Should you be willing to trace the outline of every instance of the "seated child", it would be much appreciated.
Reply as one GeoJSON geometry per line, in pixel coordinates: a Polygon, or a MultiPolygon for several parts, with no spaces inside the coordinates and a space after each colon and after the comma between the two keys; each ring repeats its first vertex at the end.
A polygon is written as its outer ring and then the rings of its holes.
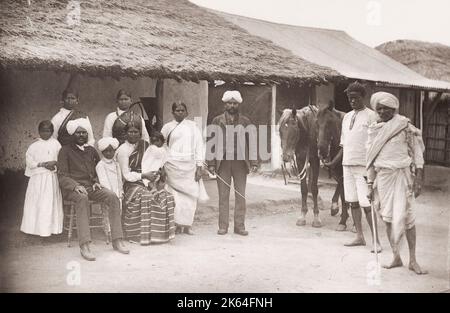
{"type": "Polygon", "coordinates": [[[108,137],[104,137],[98,141],[98,148],[101,152],[103,156],[96,166],[96,172],[101,186],[108,189],[113,192],[117,195],[119,199],[123,199],[123,186],[121,170],[120,170],[118,162],[114,158],[116,149],[119,147],[119,142],[116,138],[108,137]]]}
{"type": "Polygon", "coordinates": [[[145,184],[151,191],[155,186],[157,190],[161,190],[164,186],[165,182],[165,173],[163,167],[167,160],[167,155],[168,153],[167,148],[164,144],[164,136],[160,132],[154,131],[150,137],[151,144],[146,150],[142,159],[142,173],[155,172],[156,178],[153,182],[147,180],[143,180],[145,184]]]}
{"type": "Polygon", "coordinates": [[[30,177],[26,192],[23,216],[20,230],[25,233],[46,237],[52,234],[58,234],[62,233],[63,225],[63,219],[62,196],[60,191],[56,169],[57,158],[61,145],[56,139],[52,138],[54,127],[50,120],[46,120],[39,123],[38,129],[40,138],[30,145],[26,153],[26,166],[25,175],[30,177]]]}

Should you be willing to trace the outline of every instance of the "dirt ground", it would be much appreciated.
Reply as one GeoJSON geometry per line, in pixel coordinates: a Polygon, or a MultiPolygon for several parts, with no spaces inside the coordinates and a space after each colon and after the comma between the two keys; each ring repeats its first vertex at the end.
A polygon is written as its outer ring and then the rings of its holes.
{"type": "MultiPolygon", "coordinates": [[[[293,185],[284,186],[279,180],[254,177],[249,180],[247,195],[248,199],[247,226],[250,234],[247,238],[230,233],[224,236],[217,236],[217,200],[214,180],[206,183],[212,200],[200,207],[194,224],[195,236],[178,235],[171,243],[144,247],[128,243],[131,255],[122,255],[112,250],[111,245],[106,245],[101,233],[95,233],[92,247],[97,257],[95,262],[83,261],[76,243],[69,249],[66,244],[64,234],[49,240],[31,239],[17,232],[5,240],[12,243],[2,247],[0,285],[2,291],[13,292],[227,292],[441,292],[449,289],[449,246],[450,198],[448,192],[428,189],[418,198],[416,207],[418,240],[417,253],[419,263],[431,273],[420,277],[404,267],[390,270],[382,269],[379,279],[374,278],[373,271],[374,254],[370,254],[370,246],[349,248],[342,245],[353,238],[354,234],[349,231],[335,232],[339,217],[331,217],[328,209],[333,189],[329,184],[320,185],[322,229],[311,228],[311,212],[307,226],[299,227],[295,225],[299,210],[299,186],[293,185]]],[[[379,255],[381,264],[389,262],[391,257],[384,225],[380,224],[379,230],[384,251],[379,255]]],[[[404,262],[408,263],[408,249],[405,241],[401,250],[404,262]]],[[[370,240],[367,223],[364,223],[366,239],[370,240]]],[[[5,232],[1,234],[4,242],[5,232]]]]}

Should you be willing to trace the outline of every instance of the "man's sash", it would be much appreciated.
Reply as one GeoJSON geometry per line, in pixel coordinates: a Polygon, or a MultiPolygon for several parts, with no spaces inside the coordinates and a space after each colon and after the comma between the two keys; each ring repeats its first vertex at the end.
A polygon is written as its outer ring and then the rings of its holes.
{"type": "Polygon", "coordinates": [[[372,166],[385,144],[402,132],[402,131],[408,129],[409,119],[401,116],[397,115],[389,121],[385,123],[385,124],[379,132],[373,141],[370,147],[368,147],[367,156],[367,164],[366,168],[368,169],[372,166]]]}

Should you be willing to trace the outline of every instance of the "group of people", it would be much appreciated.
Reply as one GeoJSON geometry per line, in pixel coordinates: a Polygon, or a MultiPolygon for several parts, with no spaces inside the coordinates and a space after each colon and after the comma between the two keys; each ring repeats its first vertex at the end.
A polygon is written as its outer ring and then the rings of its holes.
{"type": "MultiPolygon", "coordinates": [[[[234,141],[234,153],[229,153],[226,139],[215,147],[222,146],[206,160],[202,134],[196,123],[186,118],[188,114],[187,106],[181,101],[172,104],[173,121],[164,125],[160,132],[153,130],[149,133],[142,117],[131,110],[132,98],[129,92],[121,89],[117,95],[117,109],[105,118],[103,137],[96,145],[102,156],[97,152],[91,124],[86,114],[77,110],[78,96],[76,91],[68,89],[62,94],[63,106],[51,121],[42,121],[38,127],[40,138],[30,146],[26,153],[26,175],[30,177],[26,195],[21,230],[26,233],[44,236],[61,233],[63,228],[62,199],[71,200],[75,205],[77,229],[81,255],[88,260],[96,260],[90,248],[89,201],[103,202],[107,206],[114,249],[121,253],[129,254],[123,239],[143,245],[170,241],[178,233],[193,234],[192,226],[198,202],[209,199],[202,180],[203,173],[217,174],[219,201],[219,235],[227,234],[229,226],[229,198],[232,179],[235,192],[234,233],[246,236],[245,221],[246,208],[245,193],[247,174],[258,169],[258,160],[246,154],[244,158],[238,158],[237,141],[234,141]]],[[[346,91],[352,110],[343,117],[341,135],[341,151],[326,165],[331,167],[342,160],[345,198],[350,206],[356,231],[356,238],[346,246],[366,245],[361,224],[363,209],[379,253],[381,249],[376,229],[377,225],[371,214],[371,208],[376,207],[386,227],[394,258],[387,268],[403,266],[398,247],[403,234],[406,233],[410,254],[409,268],[418,274],[424,274],[415,257],[416,235],[413,199],[420,194],[424,161],[423,157],[424,147],[420,130],[414,127],[407,118],[398,114],[399,102],[394,95],[384,92],[372,94],[369,109],[365,103],[366,90],[362,84],[356,82],[349,85],[346,91]]],[[[238,111],[243,96],[234,90],[223,93],[224,113],[214,118],[211,123],[224,131],[227,126],[251,126],[250,120],[238,111]]],[[[249,142],[245,141],[247,152],[249,142]]]]}
{"type": "MultiPolygon", "coordinates": [[[[237,196],[236,200],[234,232],[244,236],[249,234],[245,229],[245,189],[247,172],[257,170],[257,160],[222,159],[223,156],[214,156],[206,163],[202,133],[194,121],[186,119],[188,112],[186,104],[179,102],[172,103],[172,112],[174,120],[164,125],[160,133],[156,130],[147,131],[143,118],[131,110],[132,101],[131,94],[125,90],[119,90],[117,97],[117,109],[105,118],[103,136],[98,142],[96,150],[92,126],[87,115],[77,109],[79,96],[76,90],[66,89],[62,95],[63,108],[50,120],[40,122],[38,128],[40,138],[30,145],[26,153],[26,168],[25,175],[30,177],[26,193],[21,230],[28,234],[43,236],[62,233],[63,227],[63,199],[73,202],[76,213],[76,224],[81,256],[92,262],[97,258],[91,250],[91,237],[89,221],[90,201],[102,203],[107,207],[114,250],[124,254],[130,253],[123,240],[143,245],[168,242],[178,233],[193,235],[192,226],[198,202],[206,201],[208,197],[201,177],[208,167],[211,174],[219,173],[222,179],[217,181],[219,192],[219,235],[227,234],[229,223],[229,197],[232,177],[237,196]]],[[[228,125],[249,125],[249,119],[238,113],[242,97],[238,91],[226,91],[222,99],[225,104],[225,113],[214,119],[213,123],[222,128],[228,125]]]]}
{"type": "Polygon", "coordinates": [[[378,236],[376,218],[372,221],[371,210],[371,204],[377,210],[382,219],[386,224],[387,235],[393,252],[393,261],[384,268],[391,268],[398,267],[403,265],[399,252],[399,244],[403,234],[406,234],[410,255],[409,269],[418,274],[427,274],[417,263],[415,254],[416,240],[415,215],[413,209],[413,200],[420,195],[423,177],[424,154],[424,146],[420,130],[413,126],[407,118],[399,114],[399,100],[393,94],[385,92],[375,92],[370,99],[371,109],[366,106],[365,101],[366,91],[364,85],[358,82],[354,82],[349,85],[346,91],[349,102],[353,110],[345,114],[342,121],[341,138],[341,149],[334,159],[325,165],[332,167],[342,160],[345,199],[351,209],[353,219],[356,230],[356,238],[345,246],[360,246],[366,244],[363,233],[362,222],[362,211],[363,209],[377,249],[381,253],[381,246],[378,236]]]}

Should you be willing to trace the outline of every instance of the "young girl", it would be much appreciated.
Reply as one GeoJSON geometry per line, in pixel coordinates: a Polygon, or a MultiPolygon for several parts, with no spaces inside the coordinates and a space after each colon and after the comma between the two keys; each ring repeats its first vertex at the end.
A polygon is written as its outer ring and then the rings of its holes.
{"type": "Polygon", "coordinates": [[[122,176],[118,162],[114,158],[116,150],[119,146],[119,142],[117,139],[110,137],[105,137],[100,139],[98,143],[98,148],[102,153],[103,157],[96,166],[96,172],[100,182],[101,186],[108,189],[113,192],[117,195],[119,199],[123,199],[123,187],[122,176]]]}
{"type": "Polygon", "coordinates": [[[154,130],[150,138],[151,143],[145,152],[142,161],[142,172],[155,172],[158,176],[154,183],[144,180],[144,184],[148,185],[148,187],[151,191],[155,186],[159,190],[164,187],[165,179],[165,175],[163,167],[167,160],[167,148],[164,144],[164,136],[160,133],[154,130]]]}
{"type": "Polygon", "coordinates": [[[26,193],[24,207],[24,212],[20,230],[25,233],[44,237],[48,237],[52,234],[62,234],[63,222],[62,198],[58,182],[56,171],[57,156],[61,147],[60,143],[52,136],[54,129],[53,125],[51,121],[45,120],[40,123],[38,127],[40,138],[30,145],[26,153],[26,166],[25,175],[30,177],[26,193]]]}

